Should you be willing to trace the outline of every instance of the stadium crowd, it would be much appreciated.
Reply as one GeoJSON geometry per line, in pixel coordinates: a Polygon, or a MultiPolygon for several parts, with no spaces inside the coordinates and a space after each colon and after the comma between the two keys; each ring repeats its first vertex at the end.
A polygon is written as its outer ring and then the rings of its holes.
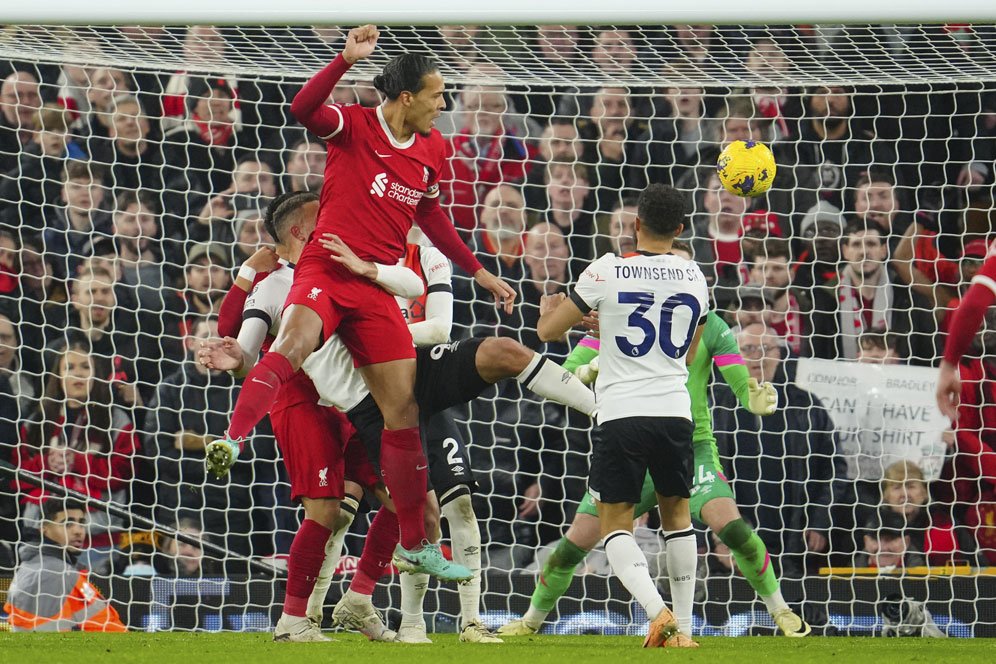
{"type": "MultiPolygon", "coordinates": [[[[881,567],[926,562],[996,563],[996,326],[983,331],[961,368],[965,389],[959,420],[945,437],[948,453],[940,479],[930,483],[912,460],[890,464],[876,481],[849,477],[832,421],[818,398],[794,384],[797,358],[934,366],[939,359],[949,314],[989,249],[996,161],[996,88],[987,85],[755,87],[618,87],[652,67],[681,79],[691,72],[709,72],[717,80],[788,73],[802,56],[774,31],[761,38],[723,39],[708,26],[680,26],[659,43],[626,28],[584,29],[552,25],[532,31],[528,62],[552,70],[588,71],[603,87],[455,84],[439,126],[454,152],[442,191],[444,205],[485,267],[514,285],[521,297],[511,317],[500,313],[467,275],[455,276],[455,336],[502,335],[562,360],[579,337],[543,345],[536,331],[541,296],[567,291],[587,263],[603,253],[633,251],[634,196],[649,182],[670,183],[688,192],[692,210],[685,234],[713,288],[714,306],[735,329],[749,367],[779,390],[780,415],[760,419],[736,408],[731,390],[714,387],[714,430],[741,508],[789,577],[841,560],[881,567]],[[761,199],[742,199],[723,190],[714,166],[720,148],[738,138],[760,140],[772,146],[779,167],[773,190],[761,199]]],[[[191,53],[217,55],[217,74],[0,61],[0,459],[98,499],[123,501],[136,513],[194,532],[247,556],[285,554],[297,525],[266,421],[229,479],[218,480],[205,473],[204,444],[225,433],[240,381],[192,361],[196,341],[217,336],[217,311],[238,267],[269,241],[261,221],[269,199],[282,191],[320,190],[326,147],[292,120],[287,108],[300,82],[233,75],[220,64],[247,34],[198,25],[177,36],[191,53]]],[[[539,548],[557,539],[584,492],[591,445],[587,418],[535,398],[513,383],[468,406],[465,414],[480,491],[476,501],[492,568],[527,568],[539,548]]],[[[0,497],[0,571],[14,568],[17,544],[37,536],[45,493],[28,481],[5,482],[0,497]]],[[[463,26],[414,39],[459,68],[462,81],[497,80],[487,35],[463,26]]],[[[90,564],[123,572],[139,556],[128,524],[95,509],[88,517],[90,564]]],[[[297,33],[295,38],[329,60],[338,49],[338,32],[297,33]]],[[[337,88],[334,102],[377,105],[378,94],[365,82],[337,88]]],[[[161,573],[198,574],[201,566],[159,554],[150,558],[161,573]]],[[[718,550],[713,574],[731,569],[718,550]]],[[[702,551],[718,548],[703,534],[702,551]]]]}

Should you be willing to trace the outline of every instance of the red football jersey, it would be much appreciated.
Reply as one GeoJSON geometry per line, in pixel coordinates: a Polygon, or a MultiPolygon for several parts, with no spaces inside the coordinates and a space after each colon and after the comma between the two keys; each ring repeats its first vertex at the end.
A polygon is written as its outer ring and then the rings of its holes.
{"type": "Polygon", "coordinates": [[[416,208],[423,197],[438,197],[438,182],[447,157],[447,142],[435,128],[428,137],[416,133],[406,143],[398,143],[388,127],[380,107],[366,108],[359,105],[336,105],[330,107],[342,117],[338,128],[324,138],[329,145],[316,232],[316,238],[327,232],[337,234],[361,259],[392,265],[405,253],[406,237],[414,219],[416,208]]]}

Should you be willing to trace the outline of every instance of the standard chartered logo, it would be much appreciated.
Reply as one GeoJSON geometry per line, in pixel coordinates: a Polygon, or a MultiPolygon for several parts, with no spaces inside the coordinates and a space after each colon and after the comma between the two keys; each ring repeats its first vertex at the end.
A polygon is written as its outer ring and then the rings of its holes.
{"type": "Polygon", "coordinates": [[[371,185],[370,194],[380,197],[384,197],[387,188],[388,178],[386,173],[382,172],[375,176],[374,180],[371,185]]]}

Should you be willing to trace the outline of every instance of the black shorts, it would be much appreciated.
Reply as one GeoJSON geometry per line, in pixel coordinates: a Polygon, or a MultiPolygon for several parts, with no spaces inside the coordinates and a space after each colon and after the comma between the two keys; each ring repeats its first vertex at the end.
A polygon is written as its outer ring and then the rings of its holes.
{"type": "Polygon", "coordinates": [[[639,504],[645,477],[648,471],[658,493],[666,497],[689,497],[693,479],[692,421],[677,417],[628,417],[604,422],[595,428],[593,438],[593,451],[589,480],[589,490],[598,502],[639,504]]]}
{"type": "Polygon", "coordinates": [[[470,464],[469,454],[461,433],[449,410],[430,416],[422,430],[422,438],[428,460],[430,488],[435,490],[441,504],[447,502],[449,498],[460,494],[452,492],[456,487],[465,486],[471,491],[477,487],[470,464]]]}
{"type": "Polygon", "coordinates": [[[417,370],[415,386],[415,396],[421,412],[426,415],[433,415],[456,405],[469,402],[481,394],[490,385],[480,377],[476,367],[476,356],[478,347],[484,341],[484,337],[475,337],[451,343],[417,348],[417,370]]]}

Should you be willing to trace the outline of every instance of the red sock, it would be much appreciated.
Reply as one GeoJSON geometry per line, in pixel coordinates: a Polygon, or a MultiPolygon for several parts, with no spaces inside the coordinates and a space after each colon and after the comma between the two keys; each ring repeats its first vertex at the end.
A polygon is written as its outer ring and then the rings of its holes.
{"type": "Polygon", "coordinates": [[[290,616],[305,617],[308,601],[314,587],[325,557],[325,546],[333,531],[310,519],[304,519],[291,545],[288,560],[288,575],[283,612],[290,616]]]}
{"type": "Polygon", "coordinates": [[[268,352],[262,358],[250,371],[245,379],[233,413],[228,431],[228,436],[234,439],[246,437],[260,420],[269,412],[276,398],[279,388],[293,376],[295,371],[285,357],[275,352],[268,352]]]}
{"type": "Polygon", "coordinates": [[[400,542],[403,547],[410,550],[418,548],[426,537],[424,523],[427,481],[427,461],[422,449],[418,427],[400,430],[383,430],[381,442],[381,455],[380,462],[384,481],[395,504],[400,531],[400,542]]]}
{"type": "Polygon", "coordinates": [[[354,592],[365,595],[371,595],[377,582],[389,565],[399,537],[398,521],[396,515],[385,507],[381,507],[375,516],[368,531],[355,575],[349,589],[354,592]]]}

